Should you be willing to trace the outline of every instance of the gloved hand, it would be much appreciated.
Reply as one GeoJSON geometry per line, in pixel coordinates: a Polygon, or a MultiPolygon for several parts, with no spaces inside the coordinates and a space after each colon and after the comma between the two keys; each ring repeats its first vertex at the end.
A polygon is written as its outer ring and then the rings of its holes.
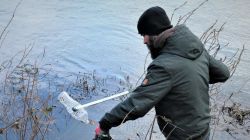
{"type": "Polygon", "coordinates": [[[112,140],[112,137],[110,136],[108,131],[106,131],[100,130],[102,129],[98,126],[95,130],[95,138],[92,140],[112,140]]]}

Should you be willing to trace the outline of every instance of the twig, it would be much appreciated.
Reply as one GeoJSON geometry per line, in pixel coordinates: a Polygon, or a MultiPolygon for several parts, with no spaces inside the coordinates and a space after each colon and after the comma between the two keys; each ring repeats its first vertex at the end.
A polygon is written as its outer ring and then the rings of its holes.
{"type": "Polygon", "coordinates": [[[141,80],[146,73],[146,67],[147,59],[150,53],[149,51],[148,54],[146,56],[144,63],[144,71],[142,75],[140,76],[135,85],[136,86],[138,86],[139,81],[141,80]]]}
{"type": "Polygon", "coordinates": [[[155,115],[151,128],[151,130],[149,140],[151,140],[153,132],[154,124],[156,120],[156,115],[155,115]]]}
{"type": "Polygon", "coordinates": [[[150,135],[149,140],[151,140],[151,138],[153,131],[154,124],[156,119],[156,114],[155,116],[146,134],[145,139],[146,140],[146,139],[148,135],[150,130],[150,135]]]}
{"type": "Polygon", "coordinates": [[[0,40],[1,40],[4,33],[12,21],[15,15],[16,11],[20,4],[21,4],[22,0],[20,0],[16,6],[12,15],[12,16],[7,24],[3,30],[0,35],[0,40]]]}
{"type": "Polygon", "coordinates": [[[232,71],[230,75],[232,77],[234,74],[240,61],[242,57],[242,55],[245,49],[245,45],[243,45],[243,47],[239,55],[238,60],[237,59],[235,66],[234,64],[234,69],[232,71]]]}
{"type": "Polygon", "coordinates": [[[181,16],[178,21],[178,19],[177,26],[182,20],[185,20],[183,21],[183,24],[185,24],[187,20],[193,15],[195,11],[197,11],[202,5],[205,4],[208,0],[203,1],[202,3],[198,5],[197,7],[183,16],[181,16]],[[186,17],[186,18],[185,18],[186,17]],[[185,18],[185,19],[184,18],[185,18]]]}
{"type": "Polygon", "coordinates": [[[170,20],[172,23],[172,19],[176,11],[183,7],[183,6],[187,4],[187,1],[186,1],[178,7],[174,9],[174,10],[171,16],[171,20],[170,20]]]}
{"type": "Polygon", "coordinates": [[[122,124],[123,124],[128,116],[135,108],[136,107],[133,108],[126,114],[121,123],[122,124]]]}
{"type": "Polygon", "coordinates": [[[20,118],[16,120],[11,123],[3,128],[0,128],[0,134],[1,134],[8,129],[12,127],[12,126],[17,124],[21,119],[22,118],[20,118]]]}
{"type": "MultiPolygon", "coordinates": [[[[1,48],[9,32],[9,30],[5,35],[1,42],[0,47],[1,48]]],[[[1,39],[0,38],[0,40],[1,40],[1,39]]]]}
{"type": "Polygon", "coordinates": [[[200,38],[200,40],[203,40],[206,35],[207,37],[207,33],[214,28],[214,27],[217,23],[217,19],[208,29],[204,32],[200,38]]]}

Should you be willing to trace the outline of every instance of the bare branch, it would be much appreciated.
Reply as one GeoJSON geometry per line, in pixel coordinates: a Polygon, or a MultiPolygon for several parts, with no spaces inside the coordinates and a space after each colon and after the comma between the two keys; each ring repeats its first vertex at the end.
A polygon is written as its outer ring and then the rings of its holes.
{"type": "Polygon", "coordinates": [[[200,4],[194,9],[189,12],[183,16],[180,17],[177,23],[177,26],[182,20],[183,22],[181,23],[185,24],[187,21],[195,12],[196,11],[209,0],[206,0],[204,1],[200,4]]]}
{"type": "Polygon", "coordinates": [[[187,1],[186,1],[178,7],[174,9],[174,10],[171,16],[171,20],[170,20],[172,23],[172,19],[176,11],[183,7],[183,6],[187,4],[187,1]]]}
{"type": "Polygon", "coordinates": [[[13,12],[12,16],[7,24],[0,35],[0,40],[1,40],[3,35],[10,24],[13,20],[17,9],[21,3],[23,1],[21,0],[20,0],[16,6],[13,12]]]}

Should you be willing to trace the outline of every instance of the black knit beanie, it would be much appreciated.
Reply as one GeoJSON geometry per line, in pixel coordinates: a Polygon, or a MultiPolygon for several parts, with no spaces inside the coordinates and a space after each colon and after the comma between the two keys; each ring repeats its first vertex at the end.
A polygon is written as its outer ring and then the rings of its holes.
{"type": "Polygon", "coordinates": [[[173,27],[171,24],[169,19],[165,11],[160,7],[156,6],[148,9],[143,13],[139,19],[137,26],[137,27],[139,34],[144,35],[157,35],[164,31],[165,30],[173,27]]]}

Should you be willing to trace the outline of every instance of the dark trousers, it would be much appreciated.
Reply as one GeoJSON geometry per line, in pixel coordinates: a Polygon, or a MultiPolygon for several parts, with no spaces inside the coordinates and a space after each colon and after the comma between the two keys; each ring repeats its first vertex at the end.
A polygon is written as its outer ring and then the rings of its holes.
{"type": "Polygon", "coordinates": [[[159,127],[160,127],[160,129],[166,138],[168,140],[209,140],[210,133],[210,129],[209,124],[206,129],[204,129],[202,133],[199,135],[193,136],[189,134],[188,133],[188,132],[180,128],[179,128],[171,123],[172,122],[167,122],[162,119],[163,118],[158,117],[157,119],[159,127]]]}
{"type": "MultiPolygon", "coordinates": [[[[210,132],[207,133],[203,135],[202,133],[200,136],[199,136],[192,138],[187,138],[184,140],[209,140],[210,136],[210,132]]],[[[170,138],[166,138],[166,140],[179,140],[179,138],[169,137],[170,138]]]]}

